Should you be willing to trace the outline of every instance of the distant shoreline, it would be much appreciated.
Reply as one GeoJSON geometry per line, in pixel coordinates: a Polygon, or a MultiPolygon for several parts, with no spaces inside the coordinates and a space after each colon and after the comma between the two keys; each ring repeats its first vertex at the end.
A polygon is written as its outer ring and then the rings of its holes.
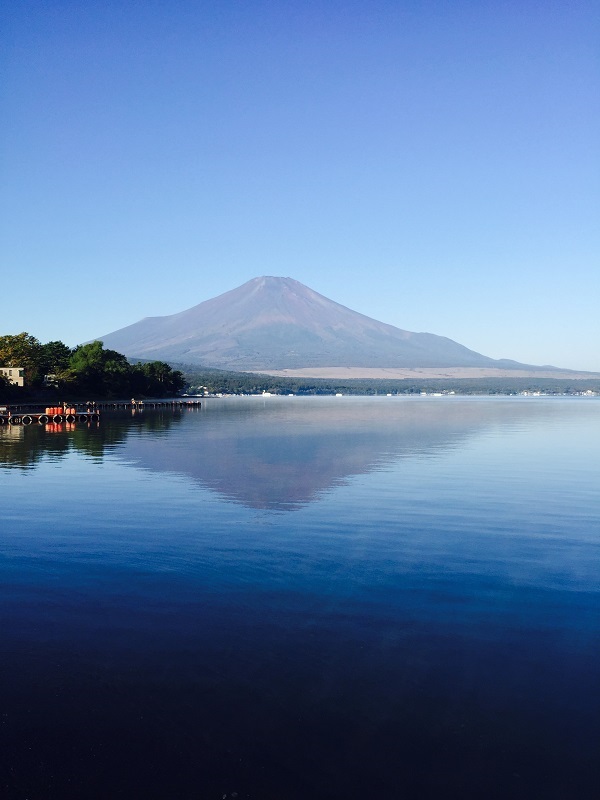
{"type": "Polygon", "coordinates": [[[579,380],[600,380],[600,373],[553,369],[503,369],[483,367],[415,368],[374,368],[352,367],[307,367],[299,369],[265,370],[253,370],[254,374],[262,374],[282,378],[289,378],[378,380],[404,380],[408,379],[425,380],[442,380],[504,378],[579,380]]]}

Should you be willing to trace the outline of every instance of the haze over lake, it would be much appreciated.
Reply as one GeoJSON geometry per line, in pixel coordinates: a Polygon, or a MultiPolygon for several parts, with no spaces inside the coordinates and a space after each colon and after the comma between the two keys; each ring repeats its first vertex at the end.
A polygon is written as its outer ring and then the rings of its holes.
{"type": "Polygon", "coordinates": [[[598,663],[600,546],[600,398],[207,398],[199,411],[104,415],[98,425],[55,429],[38,426],[0,427],[0,495],[3,513],[0,565],[1,663],[0,796],[18,799],[182,798],[278,800],[357,798],[595,798],[600,779],[600,668],[598,663]]]}

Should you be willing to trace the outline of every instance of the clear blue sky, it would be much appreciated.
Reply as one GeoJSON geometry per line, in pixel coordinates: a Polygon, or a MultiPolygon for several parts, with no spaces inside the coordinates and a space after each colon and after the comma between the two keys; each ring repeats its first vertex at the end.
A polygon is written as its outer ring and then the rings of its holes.
{"type": "Polygon", "coordinates": [[[489,356],[600,371],[600,47],[600,5],[590,0],[530,0],[303,2],[293,0],[99,1],[21,0],[3,4],[0,14],[0,268],[2,272],[0,334],[27,331],[44,341],[61,339],[71,346],[151,316],[179,312],[262,274],[290,276],[353,309],[402,328],[445,335],[489,356]]]}

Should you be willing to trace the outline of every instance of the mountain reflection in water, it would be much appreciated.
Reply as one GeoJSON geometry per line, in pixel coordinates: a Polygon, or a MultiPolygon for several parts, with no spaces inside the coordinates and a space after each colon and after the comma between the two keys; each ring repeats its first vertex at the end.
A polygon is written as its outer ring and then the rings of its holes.
{"type": "Polygon", "coordinates": [[[152,472],[181,474],[233,501],[258,509],[288,509],[309,503],[326,491],[344,484],[352,476],[380,470],[398,460],[429,457],[460,446],[468,440],[491,431],[512,430],[526,419],[543,425],[545,419],[555,417],[557,408],[535,406],[530,402],[445,398],[240,398],[206,399],[201,410],[179,412],[147,411],[132,415],[106,413],[99,424],[65,426],[51,432],[40,426],[6,426],[0,430],[0,466],[32,468],[43,458],[58,459],[73,449],[98,460],[108,453],[121,460],[152,472]]]}

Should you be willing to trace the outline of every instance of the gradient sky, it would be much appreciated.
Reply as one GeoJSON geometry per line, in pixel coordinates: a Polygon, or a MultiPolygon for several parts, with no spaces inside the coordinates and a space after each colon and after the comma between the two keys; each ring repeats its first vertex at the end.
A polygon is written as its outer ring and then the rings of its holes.
{"type": "Polygon", "coordinates": [[[28,331],[44,342],[58,338],[72,346],[150,316],[176,313],[261,275],[290,276],[348,307],[404,329],[441,334],[492,357],[600,371],[600,111],[600,7],[598,2],[524,0],[319,2],[231,0],[95,1],[21,0],[3,4],[0,14],[0,268],[2,276],[0,334],[28,331]]]}

